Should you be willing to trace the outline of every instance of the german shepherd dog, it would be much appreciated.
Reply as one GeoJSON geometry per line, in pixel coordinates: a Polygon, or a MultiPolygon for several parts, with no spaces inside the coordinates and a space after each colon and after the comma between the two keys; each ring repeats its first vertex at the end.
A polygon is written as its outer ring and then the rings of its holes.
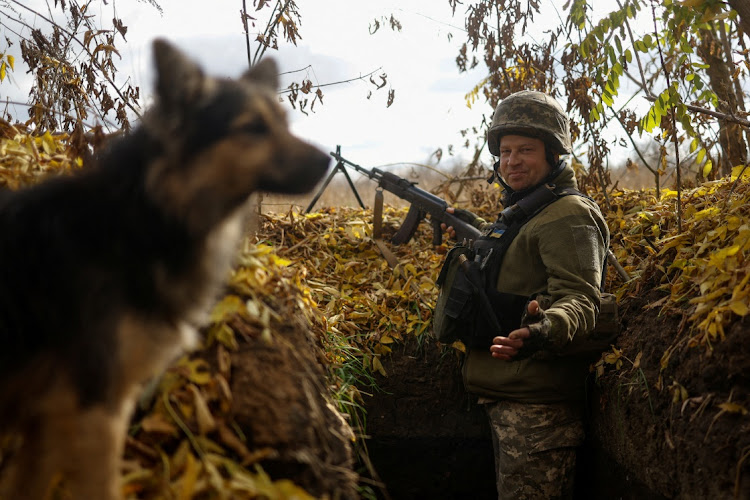
{"type": "Polygon", "coordinates": [[[130,417],[142,383],[165,369],[178,355],[196,345],[197,335],[226,278],[240,239],[249,195],[255,191],[298,194],[310,191],[327,172],[330,156],[290,134],[277,95],[277,67],[271,59],[260,63],[236,80],[211,78],[166,41],[156,40],[153,45],[157,75],[155,103],[131,133],[115,141],[89,166],[76,175],[58,177],[33,187],[0,195],[0,430],[22,437],[10,457],[0,457],[0,499],[7,500],[46,498],[61,483],[70,498],[92,500],[121,499],[118,470],[130,417]]]}

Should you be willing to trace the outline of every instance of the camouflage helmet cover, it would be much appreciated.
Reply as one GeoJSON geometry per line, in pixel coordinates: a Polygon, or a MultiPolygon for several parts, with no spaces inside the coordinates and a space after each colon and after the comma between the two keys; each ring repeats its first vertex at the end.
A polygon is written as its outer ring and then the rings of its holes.
{"type": "Polygon", "coordinates": [[[501,101],[496,107],[491,125],[488,132],[488,148],[493,155],[499,156],[499,145],[501,137],[505,135],[518,135],[536,137],[541,139],[552,149],[554,154],[566,154],[572,152],[569,121],[567,115],[560,104],[549,95],[536,91],[524,90],[512,94],[501,101]]]}

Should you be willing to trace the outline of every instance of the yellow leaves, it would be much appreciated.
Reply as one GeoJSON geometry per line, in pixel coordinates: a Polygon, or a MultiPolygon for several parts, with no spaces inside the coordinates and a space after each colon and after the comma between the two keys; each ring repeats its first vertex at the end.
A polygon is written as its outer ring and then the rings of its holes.
{"type": "Polygon", "coordinates": [[[58,134],[54,135],[47,131],[42,134],[27,128],[23,124],[10,125],[6,123],[0,123],[0,187],[6,186],[13,189],[36,184],[48,174],[66,173],[81,167],[81,158],[69,156],[67,142],[70,137],[66,134],[58,134]]]}
{"type": "Polygon", "coordinates": [[[741,317],[745,316],[750,312],[750,308],[745,300],[740,301],[737,300],[730,302],[729,307],[733,313],[741,317]]]}
{"type": "MultiPolygon", "coordinates": [[[[687,314],[686,332],[691,343],[710,346],[712,342],[723,338],[727,325],[736,318],[748,315],[750,291],[747,286],[747,278],[750,273],[750,185],[746,180],[734,181],[742,169],[735,169],[733,177],[710,182],[683,193],[683,230],[679,231],[676,224],[675,209],[676,191],[663,190],[659,199],[648,199],[645,192],[622,192],[611,198],[614,204],[612,214],[607,216],[614,242],[613,251],[629,273],[641,277],[622,285],[615,293],[624,296],[638,292],[643,282],[652,281],[667,294],[651,303],[665,310],[674,310],[679,314],[687,314]]],[[[669,353],[665,353],[664,361],[669,359],[669,353]]]]}
{"type": "Polygon", "coordinates": [[[677,404],[681,403],[685,401],[689,398],[689,394],[685,387],[684,387],[675,380],[669,388],[672,393],[672,403],[677,404]]]}
{"type": "Polygon", "coordinates": [[[383,344],[390,344],[394,342],[394,340],[391,336],[387,335],[383,335],[380,339],[380,343],[383,344]]]}
{"type": "Polygon", "coordinates": [[[659,242],[660,250],[657,255],[662,255],[666,253],[669,249],[677,247],[678,249],[690,240],[688,234],[681,234],[671,237],[665,238],[659,242]]]}
{"type": "Polygon", "coordinates": [[[678,192],[674,190],[669,189],[666,189],[662,190],[660,195],[660,199],[663,200],[675,199],[677,196],[678,192]]]}
{"type": "MultiPolygon", "coordinates": [[[[389,356],[392,346],[407,336],[421,336],[430,329],[432,308],[438,294],[434,282],[442,262],[441,256],[436,254],[431,244],[431,228],[426,224],[421,224],[411,244],[394,247],[383,241],[378,242],[394,254],[396,265],[392,269],[383,257],[379,246],[371,238],[372,211],[335,207],[313,216],[303,216],[293,213],[264,215],[273,234],[280,235],[278,253],[287,256],[285,248],[294,248],[305,252],[303,265],[291,267],[296,269],[304,266],[306,274],[302,283],[312,303],[319,304],[318,310],[325,318],[314,320],[322,323],[321,328],[340,342],[349,344],[360,354],[365,370],[382,375],[387,374],[383,364],[384,356],[389,356]]],[[[385,206],[383,216],[384,234],[401,226],[407,209],[385,206]]],[[[332,360],[341,360],[341,355],[331,355],[332,360]]],[[[275,273],[270,267],[266,272],[275,273]]]]}
{"type": "Polygon", "coordinates": [[[209,383],[212,379],[210,367],[206,361],[199,358],[191,360],[186,357],[184,357],[179,360],[175,366],[177,371],[186,379],[189,381],[199,385],[204,385],[209,383]]]}
{"type": "Polygon", "coordinates": [[[196,419],[200,434],[204,435],[216,429],[216,422],[203,395],[197,387],[191,384],[188,387],[193,395],[196,419]]]}
{"type": "Polygon", "coordinates": [[[731,177],[731,181],[736,181],[740,176],[744,179],[750,179],[750,168],[748,168],[744,165],[739,165],[732,168],[731,177]]]}
{"type": "Polygon", "coordinates": [[[709,265],[714,266],[719,269],[722,269],[727,258],[735,256],[740,249],[740,245],[734,245],[727,248],[723,248],[714,252],[709,259],[709,265]]]}
{"type": "Polygon", "coordinates": [[[706,433],[706,437],[708,436],[716,421],[723,415],[727,413],[743,416],[748,415],[748,410],[743,406],[731,401],[734,393],[734,387],[730,392],[727,401],[718,404],[719,411],[713,418],[706,433]]]}
{"type": "Polygon", "coordinates": [[[729,413],[737,414],[746,415],[748,414],[748,410],[742,406],[736,403],[730,402],[725,402],[718,405],[721,411],[729,413]]]}
{"type": "Polygon", "coordinates": [[[143,407],[146,413],[131,433],[130,444],[149,459],[142,465],[135,461],[129,461],[131,469],[123,475],[123,489],[128,495],[140,498],[287,498],[311,499],[309,494],[289,480],[272,480],[256,463],[278,452],[268,448],[249,450],[244,437],[232,420],[232,394],[226,377],[231,373],[231,359],[227,350],[220,346],[216,350],[216,363],[212,364],[200,357],[193,359],[185,355],[165,373],[158,387],[159,397],[154,397],[150,406],[143,407]]]}
{"type": "Polygon", "coordinates": [[[372,366],[373,370],[379,372],[382,376],[387,376],[386,370],[384,368],[379,358],[379,357],[376,356],[372,358],[372,366]]]}
{"type": "Polygon", "coordinates": [[[8,54],[0,53],[0,83],[7,77],[7,70],[9,66],[11,70],[15,70],[15,59],[13,55],[8,54]]]}
{"type": "Polygon", "coordinates": [[[190,500],[193,496],[200,471],[200,464],[194,457],[192,454],[188,453],[186,457],[184,473],[181,478],[180,493],[178,498],[181,500],[190,500]]]}
{"type": "Polygon", "coordinates": [[[710,218],[715,218],[720,214],[721,210],[718,206],[712,206],[698,212],[694,214],[692,218],[693,222],[699,222],[705,219],[710,218]]]}
{"type": "Polygon", "coordinates": [[[601,377],[604,373],[607,365],[616,370],[618,370],[622,368],[624,360],[629,362],[633,369],[639,369],[643,352],[638,353],[634,361],[624,356],[623,350],[612,346],[611,351],[604,353],[597,363],[593,366],[597,377],[601,377]]]}
{"type": "Polygon", "coordinates": [[[314,497],[288,479],[273,480],[258,464],[248,469],[242,467],[234,461],[219,453],[206,453],[201,457],[196,457],[184,441],[171,457],[162,453],[163,472],[153,469],[138,469],[123,475],[123,491],[130,496],[140,493],[137,498],[175,498],[181,500],[187,500],[195,498],[236,498],[251,499],[255,498],[274,499],[314,500],[314,497]],[[167,490],[157,495],[141,495],[145,489],[159,483],[167,490]]]}
{"type": "Polygon", "coordinates": [[[232,295],[230,294],[223,297],[221,301],[214,306],[210,316],[210,321],[214,323],[225,322],[233,315],[247,315],[248,311],[244,301],[236,295],[232,295]]]}
{"type": "Polygon", "coordinates": [[[604,354],[603,359],[605,363],[612,365],[617,369],[621,368],[622,364],[622,350],[617,348],[613,347],[611,352],[604,354]]]}
{"type": "Polygon", "coordinates": [[[220,324],[215,324],[210,327],[207,333],[207,345],[212,345],[215,341],[233,351],[237,350],[239,347],[235,334],[231,327],[225,323],[218,323],[220,324]]]}
{"type": "Polygon", "coordinates": [[[53,155],[57,150],[57,144],[49,131],[45,131],[45,133],[40,137],[36,137],[35,140],[38,146],[41,146],[44,152],[48,155],[53,155]]]}
{"type": "Polygon", "coordinates": [[[605,371],[606,365],[610,365],[616,369],[620,369],[623,363],[622,358],[622,350],[612,346],[612,350],[604,354],[596,364],[595,366],[596,372],[597,377],[601,377],[605,371]]]}
{"type": "Polygon", "coordinates": [[[479,97],[480,93],[485,87],[489,81],[490,77],[485,77],[478,82],[464,97],[468,108],[472,108],[472,107],[479,97]]]}

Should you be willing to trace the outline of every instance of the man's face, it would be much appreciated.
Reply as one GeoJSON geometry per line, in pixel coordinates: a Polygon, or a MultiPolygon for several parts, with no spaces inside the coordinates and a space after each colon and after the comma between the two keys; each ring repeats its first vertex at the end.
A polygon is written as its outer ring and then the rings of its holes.
{"type": "Polygon", "coordinates": [[[547,163],[544,142],[540,139],[514,135],[506,135],[500,139],[500,172],[505,182],[515,191],[526,189],[540,183],[551,171],[552,167],[547,163]]]}

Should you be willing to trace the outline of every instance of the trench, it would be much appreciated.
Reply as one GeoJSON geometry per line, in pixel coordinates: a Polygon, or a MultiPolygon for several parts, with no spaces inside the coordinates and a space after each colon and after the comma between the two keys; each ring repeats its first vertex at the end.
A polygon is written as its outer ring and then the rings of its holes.
{"type": "MultiPolygon", "coordinates": [[[[380,492],[380,498],[393,500],[452,499],[488,500],[497,498],[494,473],[494,460],[489,426],[484,412],[479,405],[473,404],[460,379],[457,356],[434,345],[420,345],[412,341],[382,361],[388,376],[378,378],[378,389],[366,399],[367,421],[367,447],[370,459],[387,493],[380,492]]],[[[575,499],[661,500],[665,498],[650,490],[608,455],[601,443],[589,438],[578,453],[575,499]]]]}

